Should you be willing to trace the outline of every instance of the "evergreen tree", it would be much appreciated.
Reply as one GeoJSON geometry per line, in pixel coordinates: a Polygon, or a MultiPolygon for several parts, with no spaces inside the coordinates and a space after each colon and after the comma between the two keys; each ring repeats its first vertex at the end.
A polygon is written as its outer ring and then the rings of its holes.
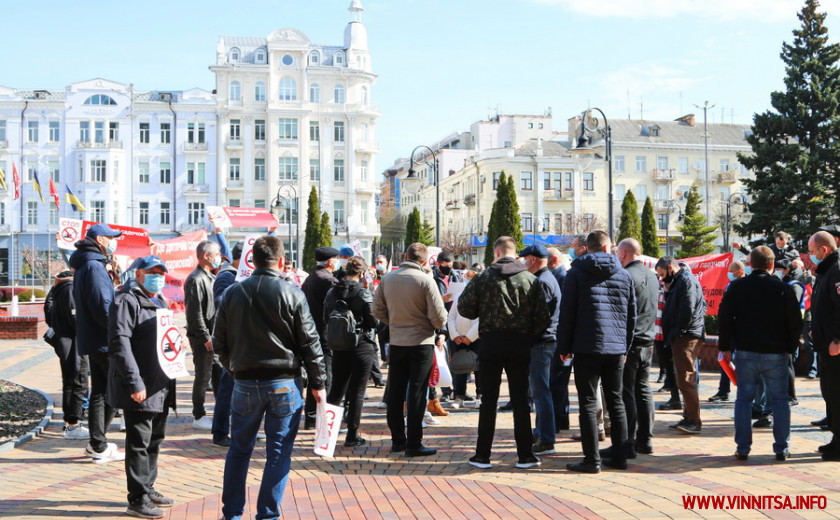
{"type": "Polygon", "coordinates": [[[330,225],[330,220],[328,212],[324,211],[322,214],[320,221],[320,236],[319,247],[331,247],[333,240],[332,233],[330,225]]]}
{"type": "Polygon", "coordinates": [[[630,238],[641,239],[641,221],[638,212],[637,202],[632,190],[627,190],[622,203],[620,222],[616,243],[626,238],[630,238]]]}
{"type": "Polygon", "coordinates": [[[683,225],[678,227],[683,237],[675,237],[674,241],[680,244],[681,248],[676,253],[676,258],[687,258],[711,254],[715,248],[713,243],[717,237],[715,233],[717,226],[708,226],[705,217],[700,209],[701,199],[697,186],[693,186],[687,196],[683,225]]]}
{"type": "Polygon", "coordinates": [[[641,244],[643,254],[649,256],[656,258],[660,257],[660,251],[658,239],[656,217],[655,219],[653,203],[648,195],[643,208],[641,222],[641,244]]]}
{"type": "Polygon", "coordinates": [[[755,173],[755,179],[744,179],[750,198],[751,221],[733,226],[739,234],[770,236],[774,231],[785,230],[802,242],[818,227],[834,221],[840,214],[840,149],[837,145],[837,137],[840,132],[840,45],[829,42],[828,32],[824,24],[826,13],[818,13],[818,0],[807,0],[798,17],[802,26],[793,32],[793,44],[783,43],[781,57],[785,65],[785,91],[771,92],[772,110],[754,115],[751,135],[746,136],[754,154],[750,156],[739,154],[739,161],[755,173]]]}
{"type": "Polygon", "coordinates": [[[316,264],[315,257],[315,251],[320,245],[320,239],[321,221],[320,217],[318,197],[316,188],[313,186],[309,194],[304,241],[303,256],[303,269],[308,272],[314,270],[316,264]]]}
{"type": "Polygon", "coordinates": [[[427,246],[435,246],[435,232],[434,227],[429,223],[427,219],[423,219],[422,224],[420,230],[420,237],[419,242],[427,246]]]}
{"type": "Polygon", "coordinates": [[[485,248],[484,262],[485,266],[489,266],[494,260],[493,244],[500,235],[498,231],[498,222],[500,218],[501,206],[500,198],[507,185],[504,171],[500,173],[499,185],[496,191],[496,198],[493,204],[488,222],[487,237],[487,242],[485,248]]]}
{"type": "Polygon", "coordinates": [[[419,209],[415,206],[407,219],[405,237],[405,244],[406,248],[413,243],[421,242],[422,236],[422,224],[419,209]]]}
{"type": "Polygon", "coordinates": [[[523,236],[521,225],[521,219],[515,186],[515,182],[512,175],[508,177],[508,183],[505,204],[502,208],[506,211],[500,229],[500,236],[509,236],[515,240],[517,251],[524,249],[523,236]]]}

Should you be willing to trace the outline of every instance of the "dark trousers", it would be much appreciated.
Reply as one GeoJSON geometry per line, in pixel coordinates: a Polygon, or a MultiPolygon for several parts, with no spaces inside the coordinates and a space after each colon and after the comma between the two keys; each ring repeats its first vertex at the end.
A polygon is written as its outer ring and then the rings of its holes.
{"type": "MultiPolygon", "coordinates": [[[[333,376],[333,351],[325,348],[323,350],[326,375],[325,389],[329,395],[330,389],[331,391],[333,376]]],[[[311,421],[313,425],[316,417],[316,411],[317,403],[316,403],[310,387],[307,387],[304,408],[304,413],[307,421],[311,421]]],[[[321,344],[326,345],[325,339],[321,337],[321,344]]]]}
{"type": "Polygon", "coordinates": [[[403,346],[390,345],[390,352],[387,405],[387,421],[391,434],[393,444],[410,448],[417,448],[421,446],[423,437],[422,422],[426,407],[429,384],[429,379],[434,361],[433,345],[403,346]],[[403,404],[407,404],[407,422],[403,420],[403,404]]]}
{"type": "Polygon", "coordinates": [[[340,405],[342,399],[346,396],[345,403],[347,410],[347,440],[356,439],[361,417],[366,386],[376,355],[373,345],[362,341],[353,351],[335,351],[333,357],[333,378],[332,385],[327,398],[328,403],[336,406],[340,405]]]}
{"type": "Polygon", "coordinates": [[[57,337],[58,345],[53,347],[59,359],[62,379],[62,409],[64,421],[70,425],[78,424],[82,411],[82,406],[87,389],[88,367],[88,360],[86,356],[79,356],[76,346],[75,338],[57,337]]]}
{"type": "Polygon", "coordinates": [[[594,464],[600,463],[600,457],[598,448],[597,395],[599,391],[599,381],[602,385],[611,424],[611,436],[613,456],[613,462],[623,463],[626,459],[627,424],[624,404],[622,398],[623,356],[619,354],[574,354],[574,362],[575,382],[579,397],[581,438],[584,455],[584,462],[594,464]]]}
{"type": "Polygon", "coordinates": [[[102,453],[107,447],[106,432],[115,414],[115,410],[105,402],[106,397],[109,363],[107,354],[97,353],[88,355],[90,369],[91,383],[88,414],[88,426],[90,434],[90,445],[95,452],[102,453]]]}
{"type": "MultiPolygon", "coordinates": [[[[195,338],[190,337],[189,341],[192,353],[194,368],[194,379],[192,389],[192,414],[195,419],[200,419],[206,415],[206,411],[204,406],[208,383],[210,382],[212,374],[212,366],[214,362],[214,353],[207,350],[203,342],[195,338]]],[[[214,392],[218,388],[214,385],[214,392]]]]}
{"type": "Polygon", "coordinates": [[[677,386],[675,365],[672,351],[670,347],[666,347],[662,341],[655,341],[655,345],[658,355],[659,365],[665,370],[665,376],[663,386],[671,389],[672,398],[680,402],[680,398],[677,386]]]}
{"type": "Polygon", "coordinates": [[[533,437],[528,399],[530,358],[532,341],[528,335],[515,332],[491,332],[483,334],[479,357],[482,397],[480,408],[476,452],[477,457],[490,458],[496,424],[497,406],[500,390],[502,371],[507,375],[509,392],[514,416],[514,436],[517,447],[517,455],[521,461],[533,457],[532,445],[533,437]]]}
{"type": "Polygon", "coordinates": [[[216,402],[211,430],[214,443],[228,438],[230,433],[230,420],[231,402],[234,384],[234,377],[223,368],[218,381],[214,382],[213,388],[216,402]]]}
{"type": "Polygon", "coordinates": [[[385,384],[384,382],[380,367],[379,355],[379,349],[375,344],[373,345],[374,351],[374,356],[372,361],[372,365],[370,373],[370,377],[376,385],[380,386],[385,384]]]}
{"type": "MultiPolygon", "coordinates": [[[[830,429],[833,435],[833,441],[840,441],[840,384],[837,383],[840,378],[840,356],[831,356],[826,353],[821,353],[819,357],[820,386],[821,392],[826,404],[827,416],[829,420],[830,429]]],[[[834,451],[840,451],[840,447],[836,447],[834,451]]]]}
{"type": "Polygon", "coordinates": [[[128,501],[132,503],[143,498],[154,490],[154,485],[157,478],[157,463],[161,444],[165,436],[168,411],[158,412],[145,412],[125,409],[123,412],[126,426],[125,456],[125,470],[127,479],[128,501]]]}
{"type": "Polygon", "coordinates": [[[650,447],[653,434],[654,416],[654,404],[653,395],[649,380],[653,345],[644,346],[633,346],[627,354],[623,370],[622,397],[625,406],[627,423],[628,439],[628,447],[631,448],[637,445],[650,447]]]}
{"type": "Polygon", "coordinates": [[[550,386],[554,408],[554,414],[556,431],[567,430],[570,428],[569,419],[570,406],[569,393],[569,383],[572,370],[572,360],[565,362],[559,359],[559,355],[554,355],[551,365],[550,386]]]}

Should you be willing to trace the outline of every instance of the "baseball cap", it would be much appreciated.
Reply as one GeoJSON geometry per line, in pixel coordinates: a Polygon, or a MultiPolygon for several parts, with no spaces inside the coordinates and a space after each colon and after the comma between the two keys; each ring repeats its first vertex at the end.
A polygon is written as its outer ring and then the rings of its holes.
{"type": "Polygon", "coordinates": [[[149,255],[139,259],[136,265],[136,269],[144,270],[149,270],[156,267],[162,267],[165,272],[169,272],[164,262],[160,257],[153,255],[149,255]]]}
{"type": "Polygon", "coordinates": [[[341,256],[347,256],[351,257],[355,256],[355,252],[350,246],[344,245],[346,246],[341,247],[339,254],[341,256]]]}
{"type": "Polygon", "coordinates": [[[523,250],[519,255],[521,257],[529,256],[533,256],[539,258],[548,258],[548,253],[546,247],[540,244],[536,244],[534,245],[530,245],[523,250]]]}
{"type": "Polygon", "coordinates": [[[99,223],[92,226],[88,229],[86,234],[86,238],[90,238],[94,239],[100,236],[111,237],[119,237],[122,232],[114,230],[106,224],[99,223]]]}
{"type": "Polygon", "coordinates": [[[831,224],[833,225],[828,225],[817,228],[821,231],[825,231],[831,234],[836,237],[840,237],[840,227],[836,224],[831,224]]]}

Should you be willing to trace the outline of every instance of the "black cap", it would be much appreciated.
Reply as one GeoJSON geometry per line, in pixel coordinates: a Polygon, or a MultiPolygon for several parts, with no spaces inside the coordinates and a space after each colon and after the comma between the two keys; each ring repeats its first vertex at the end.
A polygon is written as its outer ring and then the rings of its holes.
{"type": "Polygon", "coordinates": [[[778,269],[782,269],[785,270],[790,269],[791,264],[791,260],[787,259],[781,259],[776,261],[774,267],[778,269]]]}
{"type": "Polygon", "coordinates": [[[321,261],[325,261],[339,256],[339,250],[332,247],[324,246],[325,247],[320,247],[315,250],[315,260],[320,262],[321,261]]]}
{"type": "Polygon", "coordinates": [[[821,231],[825,231],[831,234],[836,237],[840,237],[840,227],[836,224],[832,224],[834,225],[828,225],[817,228],[821,231]]]}
{"type": "Polygon", "coordinates": [[[545,246],[541,244],[537,244],[533,245],[530,245],[521,252],[519,254],[520,257],[531,256],[538,258],[547,258],[548,254],[547,250],[545,246]]]}
{"type": "Polygon", "coordinates": [[[56,278],[61,279],[73,278],[74,274],[69,270],[64,270],[56,275],[56,278]]]}

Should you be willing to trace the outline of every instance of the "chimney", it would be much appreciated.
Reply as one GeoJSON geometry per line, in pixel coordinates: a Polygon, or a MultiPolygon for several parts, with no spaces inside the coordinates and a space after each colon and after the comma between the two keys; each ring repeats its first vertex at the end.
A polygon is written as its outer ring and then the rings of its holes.
{"type": "Polygon", "coordinates": [[[688,114],[686,115],[676,119],[675,121],[685,124],[691,127],[695,127],[695,115],[693,114],[688,114]]]}

